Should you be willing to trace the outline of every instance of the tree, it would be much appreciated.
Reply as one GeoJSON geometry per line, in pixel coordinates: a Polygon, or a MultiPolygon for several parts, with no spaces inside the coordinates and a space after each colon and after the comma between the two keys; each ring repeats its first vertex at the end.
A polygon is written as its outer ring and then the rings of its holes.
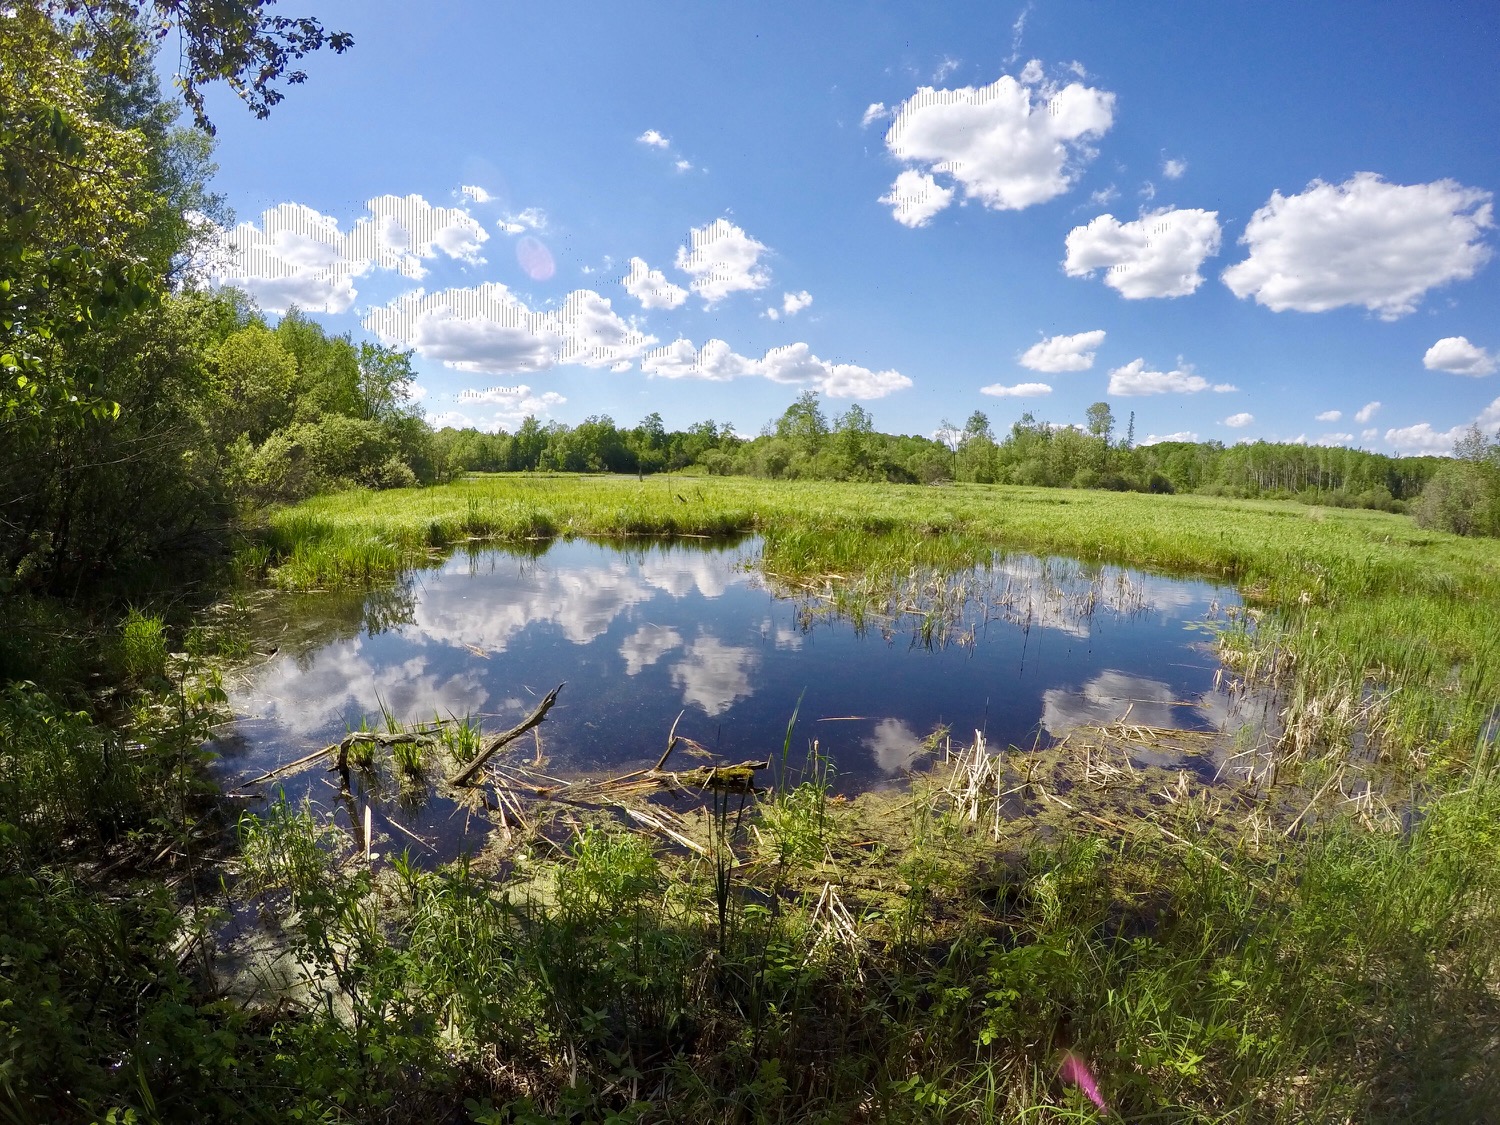
{"type": "Polygon", "coordinates": [[[210,408],[210,424],[223,448],[243,433],[251,443],[258,445],[266,440],[272,432],[291,422],[294,401],[292,392],[298,375],[297,359],[281,342],[277,335],[261,324],[252,324],[235,332],[219,344],[213,355],[217,372],[210,408]]]}
{"type": "Polygon", "coordinates": [[[963,432],[952,422],[948,418],[943,418],[935,434],[936,439],[950,450],[956,452],[963,436],[963,432]]]}
{"type": "MultiPolygon", "coordinates": [[[[325,47],[341,54],[353,46],[353,36],[346,32],[329,32],[315,18],[270,16],[275,0],[235,0],[231,3],[196,0],[24,0],[20,5],[97,30],[109,48],[139,51],[134,41],[139,27],[149,26],[157,43],[176,30],[186,70],[177,76],[177,85],[199,128],[212,135],[214,129],[204,110],[202,87],[216,81],[225,81],[256,117],[264,119],[284,97],[277,83],[299,84],[307,80],[304,71],[288,69],[293,63],[325,47]]],[[[100,51],[94,59],[108,69],[115,54],[100,51]]]]}
{"type": "Polygon", "coordinates": [[[1087,422],[1087,429],[1090,435],[1101,439],[1107,443],[1111,438],[1115,423],[1109,403],[1100,401],[1093,404],[1086,410],[1087,422]]]}
{"type": "MultiPolygon", "coordinates": [[[[287,68],[306,54],[326,46],[340,53],[353,44],[347,33],[325,31],[315,20],[269,16],[270,0],[206,3],[201,0],[17,0],[0,19],[0,256],[0,433],[57,420],[66,425],[112,417],[117,408],[85,369],[63,378],[60,354],[85,333],[102,328],[159,298],[170,266],[187,237],[186,196],[202,192],[194,174],[178,175],[165,155],[170,117],[156,91],[151,61],[155,45],[176,28],[187,65],[178,82],[200,128],[213,131],[203,109],[201,85],[224,79],[260,117],[284,97],[277,84],[302,82],[306,75],[287,68]]],[[[198,147],[196,165],[201,168],[207,149],[198,147]]]]}
{"type": "Polygon", "coordinates": [[[964,428],[963,438],[965,442],[975,439],[982,439],[993,441],[993,435],[988,417],[984,412],[975,410],[970,416],[964,428]]]}
{"type": "Polygon", "coordinates": [[[828,433],[828,423],[819,403],[818,392],[810,390],[802,393],[776,423],[774,430],[776,436],[792,441],[808,454],[815,453],[828,433]]]}
{"type": "Polygon", "coordinates": [[[857,478],[869,474],[871,457],[871,440],[874,433],[873,420],[869,412],[857,404],[853,404],[835,421],[835,436],[838,453],[845,463],[844,470],[857,478]]]}
{"type": "Polygon", "coordinates": [[[389,348],[366,341],[360,344],[358,352],[358,385],[363,417],[370,420],[389,422],[404,414],[409,408],[414,377],[412,362],[413,351],[389,348]]]}
{"type": "Polygon", "coordinates": [[[1421,526],[1441,529],[1461,535],[1500,536],[1500,432],[1492,444],[1476,424],[1455,442],[1454,458],[1439,468],[1424,489],[1412,512],[1421,526]]]}

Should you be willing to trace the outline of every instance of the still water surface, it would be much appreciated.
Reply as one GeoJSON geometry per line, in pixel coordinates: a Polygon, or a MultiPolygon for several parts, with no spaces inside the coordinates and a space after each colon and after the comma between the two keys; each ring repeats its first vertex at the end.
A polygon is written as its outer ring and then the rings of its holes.
{"type": "MultiPolygon", "coordinates": [[[[895,783],[926,758],[922,738],[943,724],[965,741],[981,728],[992,745],[1048,743],[1081,725],[1128,718],[1145,726],[1218,729],[1237,720],[1232,699],[1216,687],[1211,625],[1240,600],[1227,586],[1063,559],[997,554],[990,566],[937,583],[929,575],[891,593],[889,612],[856,625],[828,612],[818,598],[782,596],[753,569],[758,540],[729,545],[689,541],[624,548],[576,540],[545,545],[529,555],[491,549],[462,553],[369,596],[306,595],[278,597],[258,643],[276,654],[244,672],[230,688],[238,721],[215,745],[228,781],[240,782],[336,741],[366,718],[376,727],[383,707],[406,722],[441,716],[484,716],[485,731],[503,730],[523,718],[552,686],[567,683],[535,742],[529,734],[505,752],[560,776],[622,772],[655,762],[680,711],[678,731],[732,762],[779,756],[788,721],[801,701],[792,753],[800,761],[814,738],[836,767],[838,790],[848,792],[895,783]],[[935,596],[947,600],[943,613],[931,613],[935,596]]],[[[286,780],[288,794],[328,798],[326,775],[317,769],[286,780]]],[[[453,814],[451,805],[415,809],[423,822],[453,814]]]]}

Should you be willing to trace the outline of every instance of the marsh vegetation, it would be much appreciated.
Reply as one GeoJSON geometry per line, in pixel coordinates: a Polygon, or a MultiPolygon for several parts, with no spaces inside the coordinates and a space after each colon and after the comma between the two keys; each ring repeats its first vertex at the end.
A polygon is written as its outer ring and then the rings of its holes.
{"type": "MultiPolygon", "coordinates": [[[[997,442],[981,414],[937,439],[883,435],[857,406],[828,423],[815,397],[802,397],[753,442],[709,423],[672,435],[652,416],[628,432],[604,418],[501,435],[430,431],[410,401],[410,354],[334,336],[293,312],[273,326],[242,297],[197,290],[183,272],[212,216],[208,134],[177,129],[151,60],[158,34],[181,34],[186,106],[206,126],[201,84],[226,78],[258,114],[275,105],[297,59],[350,38],[267,6],[20,1],[0,22],[0,903],[0,1120],[23,1122],[1054,1121],[1485,1121],[1499,1104],[1496,941],[1500,926],[1500,567],[1495,532],[1496,448],[1479,434],[1453,464],[1296,447],[1134,446],[1095,405],[1086,431],[1025,419],[997,442]],[[779,607],[766,635],[915,656],[950,695],[910,724],[875,786],[795,664],[759,719],[734,715],[726,642],[683,620],[617,639],[608,669],[555,671],[607,706],[576,730],[521,691],[493,711],[437,695],[408,661],[299,735],[312,743],[224,782],[254,689],[302,706],[320,651],[407,644],[429,592],[498,556],[545,568],[547,553],[750,536],[759,599],[779,607]],[[1083,623],[1078,648],[1106,647],[1095,626],[1141,614],[1142,574],[1222,587],[1203,652],[1180,683],[1119,657],[1072,679],[1085,721],[1009,728],[952,673],[998,637],[1083,623]],[[1186,721],[1185,699],[1266,691],[1275,721],[1238,736],[1186,721]],[[673,687],[671,706],[635,707],[632,667],[673,687]],[[596,478],[510,472],[541,467],[632,473],[596,478]],[[721,672],[716,686],[694,678],[687,657],[721,672]],[[509,724],[531,734],[485,756],[509,724]]],[[[863,671],[869,723],[885,721],[907,666],[863,671]]],[[[519,607],[521,628],[598,590],[592,579],[519,607]]],[[[500,667],[495,636],[455,629],[463,660],[500,667]]]]}

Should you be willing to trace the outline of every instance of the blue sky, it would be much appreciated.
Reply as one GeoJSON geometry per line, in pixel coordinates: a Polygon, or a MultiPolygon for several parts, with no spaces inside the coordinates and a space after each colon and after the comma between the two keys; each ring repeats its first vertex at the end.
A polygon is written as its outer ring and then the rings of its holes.
{"type": "Polygon", "coordinates": [[[673,429],[710,417],[752,434],[807,388],[822,391],[831,416],[859,401],[885,432],[928,433],[984,409],[999,433],[1027,409],[1052,422],[1080,422],[1088,403],[1108,400],[1121,423],[1134,410],[1137,436],[1324,441],[1389,452],[1447,452],[1459,427],[1500,424],[1500,271],[1492,194],[1500,188],[1500,4],[1471,2],[1114,4],[1091,0],[964,4],[632,3],[537,6],[319,2],[307,12],[356,38],[349,54],[308,60],[309,80],[259,122],[222,89],[211,94],[221,191],[237,217],[204,270],[218,282],[244,285],[273,314],[296,302],[332,330],[415,350],[423,405],[433,422],[513,429],[526,412],[571,423],[602,413],[627,426],[656,410],[673,429]]]}

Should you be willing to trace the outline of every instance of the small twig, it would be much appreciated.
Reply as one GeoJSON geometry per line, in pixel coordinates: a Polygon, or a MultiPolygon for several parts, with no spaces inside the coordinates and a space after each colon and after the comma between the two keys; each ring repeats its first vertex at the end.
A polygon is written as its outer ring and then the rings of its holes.
{"type": "Polygon", "coordinates": [[[656,771],[661,771],[676,745],[677,739],[675,734],[678,724],[685,713],[685,709],[680,711],[670,730],[666,749],[654,767],[656,771]]]}

